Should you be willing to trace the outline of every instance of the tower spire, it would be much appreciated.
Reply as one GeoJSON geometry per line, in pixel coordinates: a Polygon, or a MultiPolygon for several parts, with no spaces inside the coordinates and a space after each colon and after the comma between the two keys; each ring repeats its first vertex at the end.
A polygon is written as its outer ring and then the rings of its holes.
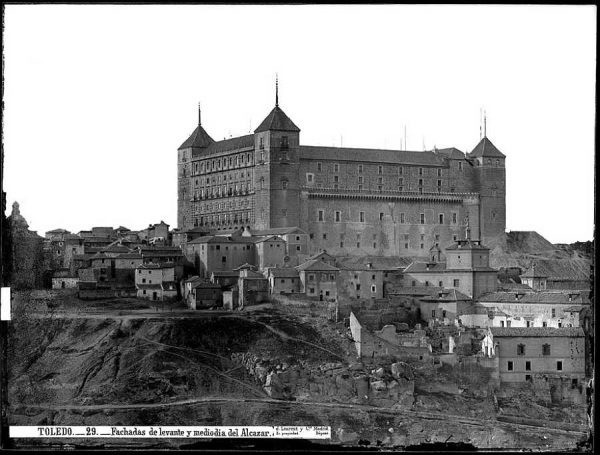
{"type": "Polygon", "coordinates": [[[487,119],[486,111],[484,109],[484,119],[483,136],[486,137],[487,137],[486,133],[486,129],[487,119]]]}
{"type": "Polygon", "coordinates": [[[275,106],[278,107],[278,75],[276,72],[276,101],[275,106]]]}
{"type": "Polygon", "coordinates": [[[198,125],[201,126],[201,106],[199,101],[198,104],[198,125]]]}

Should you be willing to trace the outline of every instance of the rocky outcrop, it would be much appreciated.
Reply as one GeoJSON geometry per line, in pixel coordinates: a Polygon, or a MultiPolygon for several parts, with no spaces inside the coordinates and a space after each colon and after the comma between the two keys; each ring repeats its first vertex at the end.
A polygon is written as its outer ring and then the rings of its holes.
{"type": "Polygon", "coordinates": [[[399,363],[394,365],[391,371],[380,367],[369,371],[360,363],[348,365],[333,362],[317,365],[304,362],[292,364],[282,361],[260,358],[250,353],[234,353],[231,357],[234,362],[242,365],[270,397],[278,399],[372,404],[385,407],[398,406],[409,407],[413,404],[414,382],[410,377],[411,373],[407,373],[408,365],[399,363]]]}

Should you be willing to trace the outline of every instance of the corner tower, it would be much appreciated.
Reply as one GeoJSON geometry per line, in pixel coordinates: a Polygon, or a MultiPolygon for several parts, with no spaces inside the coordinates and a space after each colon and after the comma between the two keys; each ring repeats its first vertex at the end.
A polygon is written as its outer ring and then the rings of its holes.
{"type": "Polygon", "coordinates": [[[480,231],[480,238],[483,243],[490,245],[495,245],[504,238],[506,227],[506,184],[505,155],[497,149],[485,135],[468,156],[473,166],[473,190],[480,194],[480,217],[479,221],[480,231]]]}
{"type": "Polygon", "coordinates": [[[255,168],[254,177],[255,199],[255,228],[260,229],[299,226],[299,194],[300,190],[299,173],[299,129],[283,111],[279,106],[278,99],[278,81],[276,81],[276,94],[275,105],[273,109],[254,132],[255,146],[255,168]]]}
{"type": "Polygon", "coordinates": [[[177,174],[178,178],[177,182],[178,194],[177,217],[177,225],[178,229],[187,229],[192,227],[192,200],[193,192],[191,184],[193,172],[192,165],[192,160],[214,142],[201,125],[201,110],[199,103],[198,108],[198,125],[190,136],[178,149],[177,174]]]}

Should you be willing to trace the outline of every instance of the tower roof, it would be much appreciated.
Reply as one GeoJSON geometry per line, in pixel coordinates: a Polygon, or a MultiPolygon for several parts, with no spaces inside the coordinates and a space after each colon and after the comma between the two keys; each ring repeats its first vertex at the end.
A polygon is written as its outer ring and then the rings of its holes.
{"type": "Polygon", "coordinates": [[[532,264],[532,266],[520,277],[531,278],[548,278],[546,277],[548,276],[541,272],[540,271],[539,267],[536,267],[536,264],[532,264]]]}
{"type": "Polygon", "coordinates": [[[191,135],[178,149],[179,150],[187,148],[206,148],[211,144],[215,142],[208,134],[200,124],[197,127],[191,135]]]}
{"type": "Polygon", "coordinates": [[[488,138],[484,136],[470,154],[470,157],[500,157],[504,158],[506,156],[502,153],[496,147],[488,138]]]}
{"type": "Polygon", "coordinates": [[[267,131],[286,131],[299,132],[300,130],[283,111],[277,104],[273,109],[254,132],[257,133],[267,131]]]}
{"type": "Polygon", "coordinates": [[[201,124],[201,109],[199,103],[198,108],[198,125],[194,131],[191,135],[178,149],[179,150],[187,148],[205,148],[215,142],[208,134],[204,129],[201,124]]]}

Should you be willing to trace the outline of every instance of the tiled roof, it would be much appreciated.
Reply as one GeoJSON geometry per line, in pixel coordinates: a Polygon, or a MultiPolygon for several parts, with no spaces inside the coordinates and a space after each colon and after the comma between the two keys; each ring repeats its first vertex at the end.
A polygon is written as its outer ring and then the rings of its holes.
{"type": "Polygon", "coordinates": [[[498,150],[490,140],[485,136],[476,146],[473,150],[469,155],[471,157],[500,157],[504,158],[506,156],[498,150]]]}
{"type": "Polygon", "coordinates": [[[271,112],[267,116],[254,132],[257,133],[267,131],[288,131],[299,132],[300,130],[283,111],[279,106],[275,106],[271,112]]]}
{"type": "Polygon", "coordinates": [[[211,289],[221,289],[221,285],[214,283],[210,283],[212,282],[205,280],[201,280],[203,281],[196,281],[192,283],[191,288],[194,289],[198,288],[211,289]]]}
{"type": "Polygon", "coordinates": [[[438,291],[438,293],[422,299],[420,300],[428,301],[445,302],[464,301],[473,300],[469,296],[455,289],[445,289],[438,291]]]}
{"type": "Polygon", "coordinates": [[[295,267],[297,270],[304,271],[340,271],[337,267],[332,266],[323,261],[316,259],[312,259],[314,260],[309,260],[300,265],[295,267]]]}
{"type": "Polygon", "coordinates": [[[172,262],[170,263],[157,264],[153,263],[143,264],[137,267],[136,269],[166,269],[175,267],[175,266],[172,262]]]}
{"type": "Polygon", "coordinates": [[[270,275],[276,278],[293,278],[298,277],[299,274],[297,269],[291,268],[273,268],[269,269],[269,275],[270,275]]]}
{"type": "Polygon", "coordinates": [[[245,263],[234,269],[233,270],[237,271],[249,269],[247,270],[255,270],[257,267],[255,265],[247,263],[245,263]]]}
{"type": "Polygon", "coordinates": [[[413,262],[403,271],[406,273],[433,272],[444,272],[446,269],[446,263],[442,262],[413,262]]]}
{"type": "Polygon", "coordinates": [[[253,235],[283,235],[295,233],[302,234],[307,234],[306,232],[298,227],[283,227],[281,228],[275,228],[263,230],[251,231],[253,235]]]}
{"type": "Polygon", "coordinates": [[[116,259],[142,259],[142,255],[135,253],[122,253],[117,256],[116,259]]]}
{"type": "Polygon", "coordinates": [[[460,239],[451,245],[445,248],[447,250],[459,250],[457,249],[466,250],[488,250],[490,249],[482,245],[481,245],[480,241],[476,240],[464,239],[460,239]]]}
{"type": "Polygon", "coordinates": [[[541,272],[539,268],[538,268],[534,265],[533,265],[520,277],[531,278],[548,278],[546,277],[548,276],[541,272]]]}
{"type": "Polygon", "coordinates": [[[242,277],[240,273],[240,277],[242,278],[259,279],[265,279],[267,278],[263,275],[255,271],[251,270],[246,270],[245,272],[246,276],[242,277]]]}
{"type": "Polygon", "coordinates": [[[395,296],[409,296],[414,297],[429,296],[433,296],[438,294],[443,288],[438,287],[434,286],[411,286],[407,287],[402,287],[396,288],[388,294],[395,296]]]}
{"type": "Polygon", "coordinates": [[[305,146],[301,145],[299,148],[300,154],[300,159],[319,160],[352,161],[360,161],[372,163],[386,163],[400,165],[408,165],[412,164],[417,165],[444,166],[444,158],[429,151],[418,152],[414,151],[374,149],[349,148],[318,146],[305,146]]]}
{"type": "Polygon", "coordinates": [[[236,150],[254,147],[254,134],[246,135],[222,140],[214,142],[204,150],[196,149],[192,149],[192,159],[201,156],[211,155],[236,150]]]}
{"type": "Polygon", "coordinates": [[[321,251],[311,256],[306,260],[308,261],[318,259],[323,257],[327,257],[328,259],[335,260],[335,257],[325,251],[321,251]]]}
{"type": "Polygon", "coordinates": [[[461,151],[458,149],[454,147],[449,147],[451,148],[446,148],[434,150],[434,154],[435,153],[441,154],[451,159],[465,159],[465,154],[461,151]]]}
{"type": "Polygon", "coordinates": [[[254,239],[250,237],[232,236],[233,237],[221,236],[201,236],[186,243],[191,244],[216,243],[219,244],[243,244],[254,243],[254,239]]]}
{"type": "Polygon", "coordinates": [[[268,236],[263,236],[256,238],[256,237],[253,239],[255,244],[256,243],[260,243],[269,241],[276,242],[285,242],[282,238],[274,235],[266,235],[268,236]]]}
{"type": "Polygon", "coordinates": [[[70,232],[66,230],[61,228],[57,228],[59,229],[55,229],[50,231],[45,232],[48,234],[61,233],[68,233],[70,232]]]}
{"type": "Polygon", "coordinates": [[[212,272],[212,275],[216,277],[239,277],[239,270],[235,271],[231,270],[233,271],[216,271],[212,272]]]}
{"type": "Polygon", "coordinates": [[[185,140],[178,149],[179,150],[187,148],[205,148],[215,142],[208,134],[201,125],[198,125],[189,138],[185,140]]]}
{"type": "Polygon", "coordinates": [[[563,328],[539,327],[494,327],[490,329],[494,337],[583,337],[584,333],[583,329],[579,327],[563,328]]]}
{"type": "Polygon", "coordinates": [[[498,292],[482,295],[478,300],[482,302],[514,303],[549,304],[589,304],[589,291],[557,291],[523,292],[519,291],[509,292],[505,291],[503,292],[498,292]],[[568,299],[571,294],[571,300],[568,299]]]}
{"type": "Polygon", "coordinates": [[[342,269],[360,271],[376,270],[393,271],[398,271],[410,265],[412,259],[405,257],[392,257],[370,256],[357,256],[355,257],[336,257],[336,264],[342,269]],[[371,263],[371,267],[367,265],[371,263]]]}

